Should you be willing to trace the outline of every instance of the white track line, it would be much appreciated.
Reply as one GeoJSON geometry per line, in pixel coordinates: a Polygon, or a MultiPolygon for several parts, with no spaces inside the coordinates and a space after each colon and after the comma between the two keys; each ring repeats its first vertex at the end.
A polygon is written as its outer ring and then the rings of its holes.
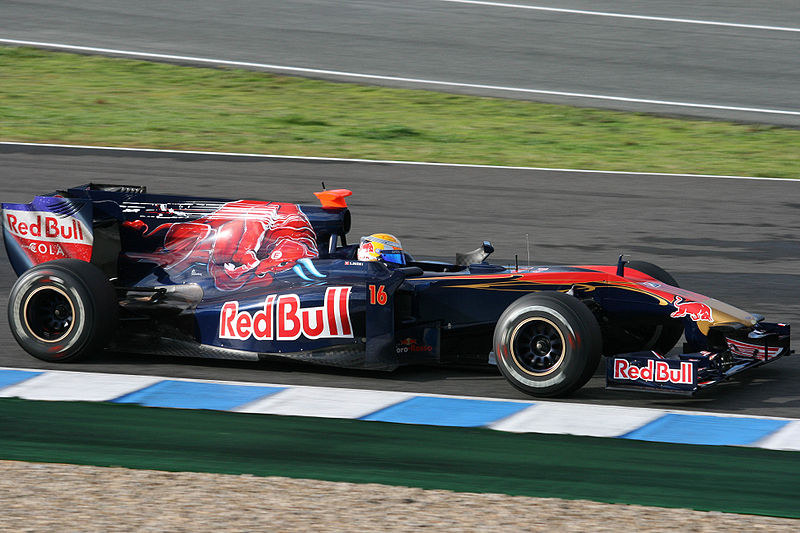
{"type": "Polygon", "coordinates": [[[116,55],[137,58],[212,65],[219,65],[262,69],[272,71],[297,74],[337,76],[356,79],[390,81],[432,87],[452,87],[487,90],[515,93],[544,95],[663,106],[781,115],[800,116],[800,111],[732,106],[649,99],[534,89],[411,78],[320,69],[218,59],[102,48],[33,41],[0,38],[0,44],[22,45],[69,51],[116,55]]]}
{"type": "Polygon", "coordinates": [[[249,157],[254,158],[310,161],[385,164],[441,167],[516,170],[527,170],[551,172],[582,173],[641,176],[707,178],[762,181],[776,181],[800,183],[800,179],[744,176],[691,174],[621,171],[596,170],[588,169],[571,169],[521,166],[513,166],[425,162],[394,160],[378,160],[350,158],[316,157],[271,154],[241,153],[142,148],[61,144],[0,141],[0,146],[20,146],[99,150],[104,151],[120,151],[171,154],[182,154],[233,157],[249,157]]]}
{"type": "Polygon", "coordinates": [[[570,14],[619,18],[661,22],[715,26],[736,28],[800,33],[800,28],[749,24],[676,18],[629,14],[571,9],[496,2],[473,0],[433,0],[440,2],[466,4],[494,7],[519,9],[570,14]]]}

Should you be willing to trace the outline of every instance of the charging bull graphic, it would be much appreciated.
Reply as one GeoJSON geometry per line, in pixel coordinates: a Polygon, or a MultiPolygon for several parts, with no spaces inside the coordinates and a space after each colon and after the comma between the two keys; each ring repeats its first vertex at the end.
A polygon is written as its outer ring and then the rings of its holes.
{"type": "Polygon", "coordinates": [[[676,295],[672,303],[672,304],[676,309],[670,316],[673,318],[679,318],[688,316],[691,320],[696,322],[700,321],[713,322],[713,317],[712,310],[708,305],[698,302],[684,300],[681,296],[676,295]]]}
{"type": "Polygon", "coordinates": [[[318,257],[315,234],[307,216],[294,204],[261,202],[241,200],[226,204],[214,212],[191,222],[178,222],[162,224],[149,231],[146,223],[140,220],[125,222],[125,226],[141,232],[143,237],[150,237],[164,231],[164,245],[151,253],[128,253],[126,257],[156,262],[166,270],[181,273],[200,264],[205,264],[217,288],[224,291],[238,290],[246,285],[270,285],[274,274],[292,269],[300,278],[309,281],[325,277],[314,266],[310,259],[318,257]]]}

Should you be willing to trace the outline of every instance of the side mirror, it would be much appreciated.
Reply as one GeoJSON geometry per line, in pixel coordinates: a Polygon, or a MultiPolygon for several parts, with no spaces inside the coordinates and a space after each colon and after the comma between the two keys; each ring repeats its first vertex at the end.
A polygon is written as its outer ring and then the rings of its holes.
{"type": "Polygon", "coordinates": [[[460,253],[456,253],[456,265],[466,266],[483,262],[495,250],[489,241],[484,241],[480,248],[464,254],[460,253]]]}

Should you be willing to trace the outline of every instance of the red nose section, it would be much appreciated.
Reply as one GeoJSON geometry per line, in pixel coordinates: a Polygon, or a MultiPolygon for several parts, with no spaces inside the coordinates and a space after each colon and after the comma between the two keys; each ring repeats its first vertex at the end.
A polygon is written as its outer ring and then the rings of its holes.
{"type": "Polygon", "coordinates": [[[327,190],[319,192],[315,192],[314,194],[320,201],[323,208],[347,208],[345,198],[352,195],[352,191],[345,189],[335,189],[331,190],[327,190]]]}

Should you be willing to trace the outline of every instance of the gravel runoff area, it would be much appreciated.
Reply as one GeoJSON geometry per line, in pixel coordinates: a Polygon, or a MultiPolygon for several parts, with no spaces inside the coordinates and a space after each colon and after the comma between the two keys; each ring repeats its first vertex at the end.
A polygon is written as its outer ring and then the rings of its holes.
{"type": "Polygon", "coordinates": [[[581,501],[456,492],[369,484],[359,484],[283,478],[184,472],[170,472],[73,465],[0,461],[0,531],[33,532],[101,531],[106,532],[147,531],[157,532],[252,531],[378,531],[382,532],[431,531],[559,531],[572,532],[663,531],[667,529],[691,532],[799,531],[800,520],[581,501]]]}

